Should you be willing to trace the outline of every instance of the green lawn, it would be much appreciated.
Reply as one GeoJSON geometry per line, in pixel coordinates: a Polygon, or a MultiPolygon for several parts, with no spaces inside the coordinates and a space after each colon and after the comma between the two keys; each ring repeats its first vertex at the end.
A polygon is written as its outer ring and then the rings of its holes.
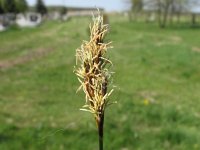
{"type": "MultiPolygon", "coordinates": [[[[110,34],[106,40],[112,40],[114,48],[109,51],[109,56],[114,65],[113,68],[114,73],[113,84],[115,86],[115,91],[112,96],[113,101],[118,100],[117,104],[113,105],[106,111],[105,126],[105,150],[200,150],[200,143],[200,47],[200,30],[189,28],[175,28],[159,29],[156,24],[130,23],[122,18],[118,20],[111,16],[110,20],[111,26],[110,34]]],[[[0,33],[0,150],[97,150],[98,144],[95,122],[92,115],[86,112],[79,111],[79,109],[84,103],[84,96],[82,92],[76,94],[76,89],[80,86],[73,72],[75,63],[75,49],[80,46],[81,42],[88,39],[88,23],[92,20],[89,18],[76,18],[66,22],[48,22],[43,24],[37,28],[21,29],[14,28],[5,32],[0,33]]]]}

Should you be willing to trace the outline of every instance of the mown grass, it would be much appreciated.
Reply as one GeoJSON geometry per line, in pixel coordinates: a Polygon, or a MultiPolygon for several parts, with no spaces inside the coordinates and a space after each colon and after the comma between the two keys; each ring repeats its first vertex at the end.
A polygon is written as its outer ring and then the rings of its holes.
{"type": "MultiPolygon", "coordinates": [[[[117,100],[118,104],[114,105],[106,111],[105,128],[105,150],[177,150],[200,149],[200,136],[199,132],[200,128],[200,95],[199,91],[200,87],[200,46],[199,39],[200,30],[189,28],[176,28],[159,29],[155,24],[135,23],[130,23],[122,19],[118,20],[111,17],[111,29],[110,34],[107,38],[113,41],[114,48],[109,52],[110,58],[113,61],[115,74],[113,83],[116,87],[115,92],[112,97],[113,100],[117,100]]],[[[48,22],[36,28],[30,29],[13,29],[0,34],[0,63],[2,66],[0,72],[0,149],[5,150],[42,150],[46,149],[51,150],[60,150],[64,149],[75,150],[96,150],[98,145],[95,123],[90,114],[78,110],[84,103],[84,97],[83,93],[76,94],[75,92],[79,84],[73,72],[73,68],[75,64],[75,49],[81,44],[82,40],[88,40],[88,26],[89,18],[75,18],[67,22],[48,22]],[[38,53],[45,50],[45,53],[38,53]],[[5,63],[10,65],[5,67],[5,63]]]]}

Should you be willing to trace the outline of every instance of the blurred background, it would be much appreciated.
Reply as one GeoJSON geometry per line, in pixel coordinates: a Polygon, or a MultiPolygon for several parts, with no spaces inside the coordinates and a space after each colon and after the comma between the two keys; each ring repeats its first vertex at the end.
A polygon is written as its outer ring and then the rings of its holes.
{"type": "Polygon", "coordinates": [[[0,150],[96,150],[98,146],[98,140],[95,122],[91,113],[78,111],[85,103],[83,91],[76,94],[79,83],[73,71],[75,64],[75,51],[81,44],[83,40],[89,40],[89,24],[92,20],[92,15],[98,14],[97,7],[101,11],[105,23],[110,24],[110,31],[105,41],[112,41],[113,49],[108,50],[108,57],[112,60],[114,65],[112,69],[115,73],[111,85],[116,88],[110,100],[119,101],[106,110],[105,127],[105,150],[200,150],[200,144],[200,35],[200,0],[92,0],[15,0],[0,0],[0,150]]]}

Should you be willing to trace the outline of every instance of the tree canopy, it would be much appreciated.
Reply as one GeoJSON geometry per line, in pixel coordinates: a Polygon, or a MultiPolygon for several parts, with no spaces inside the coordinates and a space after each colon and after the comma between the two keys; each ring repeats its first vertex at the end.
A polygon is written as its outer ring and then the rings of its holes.
{"type": "Polygon", "coordinates": [[[1,5],[4,13],[15,13],[16,11],[16,7],[15,0],[1,0],[1,5]]]}
{"type": "Polygon", "coordinates": [[[63,15],[65,15],[67,12],[68,11],[66,7],[64,5],[60,10],[60,14],[63,15]]]}
{"type": "Polygon", "coordinates": [[[142,10],[143,5],[143,1],[141,0],[131,0],[132,2],[132,10],[134,11],[138,11],[142,10]]]}
{"type": "Polygon", "coordinates": [[[27,10],[28,6],[26,0],[0,0],[0,13],[16,13],[25,12],[27,10]]]}
{"type": "Polygon", "coordinates": [[[16,10],[16,12],[25,12],[28,8],[28,6],[26,0],[15,0],[16,10]]]}
{"type": "Polygon", "coordinates": [[[47,13],[47,9],[43,1],[41,0],[37,0],[36,7],[36,12],[41,13],[39,14],[45,15],[47,13]]]}
{"type": "Polygon", "coordinates": [[[0,13],[1,15],[4,11],[3,12],[2,0],[0,0],[0,13]]]}

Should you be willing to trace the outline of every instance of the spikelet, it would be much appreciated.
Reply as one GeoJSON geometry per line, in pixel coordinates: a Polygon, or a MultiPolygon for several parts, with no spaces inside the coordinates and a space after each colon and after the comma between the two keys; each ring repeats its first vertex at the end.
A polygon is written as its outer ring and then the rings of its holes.
{"type": "Polygon", "coordinates": [[[90,26],[90,41],[83,41],[81,47],[76,50],[76,68],[75,72],[77,76],[79,81],[81,84],[78,90],[83,89],[84,92],[86,96],[86,103],[81,110],[88,111],[94,114],[97,122],[101,117],[104,113],[106,107],[111,104],[108,99],[111,94],[114,90],[108,91],[108,87],[110,79],[112,74],[109,70],[109,66],[111,66],[112,62],[106,57],[106,53],[109,48],[111,48],[110,44],[112,42],[104,43],[104,38],[106,34],[108,31],[108,25],[104,25],[103,22],[103,18],[101,15],[97,15],[99,16],[93,18],[93,22],[90,26]]]}

